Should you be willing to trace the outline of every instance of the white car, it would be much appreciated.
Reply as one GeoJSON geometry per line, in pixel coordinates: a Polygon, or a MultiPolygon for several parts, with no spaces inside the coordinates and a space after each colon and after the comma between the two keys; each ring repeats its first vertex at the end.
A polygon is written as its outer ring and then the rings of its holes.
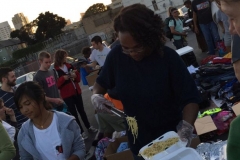
{"type": "Polygon", "coordinates": [[[33,78],[36,72],[30,72],[28,73],[18,77],[16,80],[16,87],[15,85],[16,88],[21,84],[24,82],[29,81],[33,81],[33,78]]]}
{"type": "Polygon", "coordinates": [[[184,17],[188,16],[188,8],[187,8],[184,6],[182,6],[182,7],[178,9],[178,10],[180,14],[180,16],[184,17]]]}

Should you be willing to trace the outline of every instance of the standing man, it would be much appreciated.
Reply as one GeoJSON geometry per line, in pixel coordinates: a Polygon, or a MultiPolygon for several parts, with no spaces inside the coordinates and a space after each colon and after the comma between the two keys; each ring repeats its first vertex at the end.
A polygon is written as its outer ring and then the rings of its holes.
{"type": "Polygon", "coordinates": [[[107,56],[110,51],[110,49],[102,45],[102,40],[100,36],[94,36],[91,41],[91,43],[94,49],[91,54],[90,57],[91,62],[92,62],[91,64],[87,64],[87,66],[94,68],[96,67],[97,63],[99,64],[101,68],[104,66],[105,60],[107,56]]]}
{"type": "Polygon", "coordinates": [[[227,15],[223,12],[222,11],[220,6],[220,2],[219,0],[215,0],[216,4],[219,9],[216,14],[216,20],[219,25],[220,25],[223,35],[224,45],[225,43],[226,49],[226,53],[232,52],[231,51],[231,43],[232,39],[229,29],[229,19],[227,15]]]}
{"type": "Polygon", "coordinates": [[[46,100],[50,102],[56,110],[61,111],[63,110],[63,101],[60,97],[60,95],[58,89],[56,85],[56,78],[53,70],[49,70],[49,69],[51,65],[51,55],[47,52],[44,51],[39,53],[38,57],[40,65],[41,65],[40,68],[35,75],[33,80],[39,83],[39,84],[44,90],[46,94],[46,100]]]}
{"type": "Polygon", "coordinates": [[[17,123],[17,128],[20,129],[22,125],[28,118],[21,114],[21,112],[16,108],[14,100],[14,91],[12,87],[14,87],[16,84],[16,77],[14,72],[11,68],[5,67],[1,68],[0,69],[0,80],[2,84],[2,86],[0,90],[0,98],[2,98],[6,107],[10,108],[14,111],[16,119],[18,124],[17,123]]]}
{"type": "Polygon", "coordinates": [[[183,23],[181,19],[179,17],[180,14],[177,8],[172,8],[170,11],[172,18],[169,22],[169,25],[171,32],[173,35],[174,42],[172,43],[175,45],[176,49],[180,49],[180,48],[184,47],[184,43],[183,36],[187,36],[187,35],[183,30],[183,23]]]}
{"type": "MultiPolygon", "coordinates": [[[[207,52],[208,48],[207,49],[207,45],[202,32],[199,25],[198,20],[197,22],[197,26],[199,30],[199,33],[194,34],[196,35],[197,42],[198,44],[198,46],[201,50],[203,52],[207,52]]],[[[188,16],[189,18],[193,18],[192,3],[190,0],[188,0],[184,2],[185,7],[188,8],[188,16]]],[[[191,22],[191,23],[193,26],[191,28],[194,33],[194,23],[191,22]]]]}
{"type": "Polygon", "coordinates": [[[215,47],[217,43],[220,39],[217,26],[213,21],[211,7],[211,2],[208,0],[193,0],[192,4],[193,14],[194,29],[196,34],[197,34],[201,31],[199,31],[200,28],[203,33],[204,37],[208,46],[209,54],[211,55],[215,55],[215,47]],[[200,27],[199,29],[198,24],[198,22],[200,27]]]}

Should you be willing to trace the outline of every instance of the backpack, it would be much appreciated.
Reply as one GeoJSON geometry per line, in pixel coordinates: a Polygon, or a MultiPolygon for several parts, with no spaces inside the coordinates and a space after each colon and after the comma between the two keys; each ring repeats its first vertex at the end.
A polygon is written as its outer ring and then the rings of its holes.
{"type": "Polygon", "coordinates": [[[173,39],[173,34],[171,32],[171,28],[170,30],[169,24],[170,20],[173,20],[174,22],[174,28],[176,26],[176,22],[174,18],[170,16],[171,17],[166,18],[164,22],[164,28],[165,36],[171,40],[173,39]]]}

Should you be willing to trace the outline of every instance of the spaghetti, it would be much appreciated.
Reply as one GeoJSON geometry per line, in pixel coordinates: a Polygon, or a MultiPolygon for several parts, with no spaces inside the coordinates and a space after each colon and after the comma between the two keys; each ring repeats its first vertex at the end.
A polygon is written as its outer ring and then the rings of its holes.
{"type": "Polygon", "coordinates": [[[160,141],[152,144],[152,146],[149,146],[151,147],[145,149],[142,154],[142,155],[147,157],[149,158],[165,150],[171,146],[179,141],[179,138],[175,137],[174,138],[170,138],[164,141],[160,141]]]}
{"type": "Polygon", "coordinates": [[[137,122],[135,118],[136,117],[131,117],[127,116],[126,119],[129,127],[129,131],[131,129],[132,134],[134,138],[134,143],[132,144],[135,144],[135,141],[138,136],[138,127],[137,122]]]}

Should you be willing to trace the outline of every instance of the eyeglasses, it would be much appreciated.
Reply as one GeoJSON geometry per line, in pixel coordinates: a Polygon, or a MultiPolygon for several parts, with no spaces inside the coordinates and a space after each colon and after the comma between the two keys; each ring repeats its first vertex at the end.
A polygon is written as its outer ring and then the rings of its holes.
{"type": "Polygon", "coordinates": [[[123,53],[128,55],[132,53],[137,53],[138,54],[144,52],[145,48],[144,47],[140,47],[137,49],[133,49],[129,50],[122,48],[122,51],[123,53]]]}

